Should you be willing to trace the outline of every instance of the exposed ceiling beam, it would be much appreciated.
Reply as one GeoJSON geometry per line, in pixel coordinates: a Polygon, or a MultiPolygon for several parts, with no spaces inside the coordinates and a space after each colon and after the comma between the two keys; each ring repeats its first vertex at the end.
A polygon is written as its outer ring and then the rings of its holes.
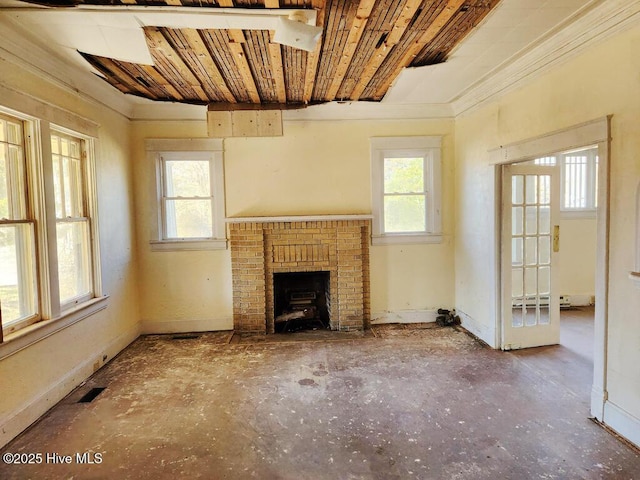
{"type": "Polygon", "coordinates": [[[233,7],[234,5],[234,4],[233,0],[218,0],[218,5],[221,7],[233,7]]]}
{"type": "Polygon", "coordinates": [[[250,98],[253,103],[261,103],[261,100],[244,51],[243,44],[246,41],[243,32],[240,30],[229,30],[229,35],[232,41],[229,45],[233,58],[250,98]]]}
{"type": "MultiPolygon", "coordinates": [[[[269,44],[270,63],[275,84],[275,88],[278,100],[281,103],[286,103],[286,88],[284,76],[284,72],[282,60],[281,45],[273,42],[269,44]]],[[[273,32],[270,32],[270,38],[273,39],[273,32]]]]}
{"type": "Polygon", "coordinates": [[[422,0],[408,0],[404,7],[402,12],[396,21],[388,37],[376,50],[367,64],[358,82],[355,86],[350,95],[350,99],[354,100],[358,100],[378,69],[398,42],[406,30],[416,12],[422,3],[422,0]]]}
{"type": "Polygon", "coordinates": [[[265,0],[265,8],[278,8],[280,7],[279,2],[279,0],[265,0]]]}
{"type": "Polygon", "coordinates": [[[351,26],[348,38],[339,63],[331,83],[324,98],[329,101],[334,100],[350,65],[359,42],[365,29],[369,16],[375,4],[375,0],[361,0],[358,9],[351,26]]]}
{"type": "Polygon", "coordinates": [[[403,68],[408,67],[426,44],[432,41],[457,12],[466,0],[449,0],[447,5],[434,20],[424,32],[419,39],[407,51],[402,57],[396,68],[388,75],[386,80],[381,83],[375,94],[376,99],[382,98],[403,68]]]}
{"type": "MultiPolygon", "coordinates": [[[[309,104],[312,97],[322,46],[323,40],[317,44],[315,49],[307,54],[307,60],[305,72],[303,99],[304,104],[309,104]]],[[[312,0],[312,7],[318,11],[316,21],[316,25],[320,27],[324,27],[325,18],[326,0],[312,0]]],[[[324,37],[325,33],[323,28],[322,36],[324,37]]]]}

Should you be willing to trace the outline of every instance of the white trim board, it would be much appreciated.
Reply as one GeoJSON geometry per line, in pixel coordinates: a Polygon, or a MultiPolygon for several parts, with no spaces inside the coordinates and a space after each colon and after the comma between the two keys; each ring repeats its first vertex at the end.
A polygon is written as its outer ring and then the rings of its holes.
{"type": "Polygon", "coordinates": [[[610,117],[603,117],[585,123],[536,137],[498,147],[489,151],[490,165],[507,164],[543,156],[549,154],[576,148],[609,140],[609,123],[610,117]]]}
{"type": "Polygon", "coordinates": [[[430,323],[435,322],[438,315],[437,310],[404,310],[402,311],[391,311],[373,312],[371,316],[371,325],[387,324],[394,323],[430,323]]]}
{"type": "Polygon", "coordinates": [[[155,334],[178,333],[196,332],[221,331],[233,330],[233,316],[227,316],[218,318],[193,320],[142,320],[142,334],[155,334]]]}
{"type": "Polygon", "coordinates": [[[498,348],[495,332],[489,332],[469,315],[463,311],[456,309],[456,313],[460,318],[462,327],[494,349],[498,348]]]}
{"type": "Polygon", "coordinates": [[[637,446],[640,446],[640,419],[634,416],[630,413],[624,410],[611,401],[607,400],[604,405],[604,423],[610,428],[637,446]]]}

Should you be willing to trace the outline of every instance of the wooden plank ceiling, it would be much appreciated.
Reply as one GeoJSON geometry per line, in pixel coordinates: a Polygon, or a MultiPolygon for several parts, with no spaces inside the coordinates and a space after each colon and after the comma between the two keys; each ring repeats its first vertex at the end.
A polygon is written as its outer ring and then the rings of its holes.
{"type": "MultiPolygon", "coordinates": [[[[313,8],[318,10],[318,25],[323,27],[322,37],[315,50],[310,52],[271,42],[273,32],[261,30],[203,30],[145,27],[146,37],[155,66],[140,65],[97,56],[85,55],[86,60],[105,76],[106,81],[122,92],[155,100],[201,104],[217,104],[221,107],[231,104],[249,104],[301,106],[337,100],[366,101],[380,101],[403,68],[428,65],[443,62],[456,44],[468,34],[500,0],[188,0],[86,0],[78,4],[117,5],[174,5],[189,7],[294,8],[313,8]]],[[[48,0],[37,0],[41,5],[48,0]]]]}

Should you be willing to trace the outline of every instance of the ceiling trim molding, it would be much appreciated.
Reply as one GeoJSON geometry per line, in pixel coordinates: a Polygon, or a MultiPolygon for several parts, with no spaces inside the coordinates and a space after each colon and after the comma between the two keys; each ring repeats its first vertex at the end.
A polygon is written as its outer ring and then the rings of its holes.
{"type": "Polygon", "coordinates": [[[453,119],[454,115],[450,104],[394,104],[383,102],[331,102],[323,104],[310,106],[304,109],[283,111],[283,119],[287,121],[330,120],[395,120],[428,119],[453,119]]]}
{"type": "Polygon", "coordinates": [[[578,55],[591,45],[623,31],[632,26],[640,12],[640,0],[606,0],[584,14],[572,23],[541,42],[529,47],[529,51],[508,63],[499,66],[469,89],[451,102],[452,109],[456,117],[493,100],[521,86],[526,81],[530,81],[542,75],[558,64],[578,55]]]}
{"type": "Polygon", "coordinates": [[[132,101],[105,81],[97,81],[96,75],[82,70],[79,66],[70,68],[64,61],[54,56],[32,41],[31,36],[12,22],[0,17],[0,36],[3,40],[0,46],[0,58],[36,75],[44,80],[57,86],[91,103],[105,107],[127,118],[131,118],[132,101]]]}
{"type": "MultiPolygon", "coordinates": [[[[449,104],[392,104],[381,102],[353,102],[331,102],[323,104],[309,106],[305,108],[283,110],[283,120],[288,122],[301,121],[309,121],[364,120],[442,119],[453,119],[453,112],[449,104]]],[[[171,120],[178,121],[199,121],[206,120],[207,106],[192,105],[175,103],[166,103],[146,101],[140,101],[132,107],[132,120],[137,121],[171,120]]]]}

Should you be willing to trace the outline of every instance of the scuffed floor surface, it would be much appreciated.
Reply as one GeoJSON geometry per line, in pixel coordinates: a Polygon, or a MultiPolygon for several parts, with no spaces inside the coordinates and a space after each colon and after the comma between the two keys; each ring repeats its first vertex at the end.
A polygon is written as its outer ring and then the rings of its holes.
{"type": "Polygon", "coordinates": [[[0,462],[0,479],[11,479],[303,479],[626,479],[640,479],[640,458],[637,452],[589,420],[588,398],[579,398],[573,391],[547,379],[517,356],[486,349],[463,332],[448,328],[415,329],[410,333],[376,327],[372,334],[355,338],[334,333],[336,341],[233,343],[227,332],[177,339],[167,336],[143,336],[51,411],[35,426],[5,448],[2,452],[72,455],[72,464],[7,465],[0,462]],[[91,403],[76,403],[92,387],[107,387],[91,403]],[[101,457],[101,463],[79,465],[75,455],[87,452],[92,460],[101,457]]]}

